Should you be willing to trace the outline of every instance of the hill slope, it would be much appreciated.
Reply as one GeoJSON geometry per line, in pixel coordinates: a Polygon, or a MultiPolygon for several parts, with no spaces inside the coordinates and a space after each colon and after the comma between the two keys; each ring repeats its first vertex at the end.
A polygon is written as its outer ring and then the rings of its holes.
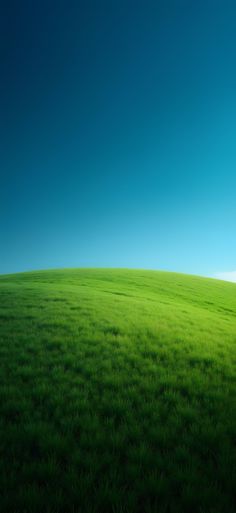
{"type": "Polygon", "coordinates": [[[6,512],[113,512],[117,513],[170,512],[229,513],[234,511],[235,460],[236,409],[235,405],[236,285],[219,281],[171,273],[145,271],[84,269],[79,270],[46,271],[0,276],[0,451],[1,455],[0,478],[0,510],[6,512]]]}

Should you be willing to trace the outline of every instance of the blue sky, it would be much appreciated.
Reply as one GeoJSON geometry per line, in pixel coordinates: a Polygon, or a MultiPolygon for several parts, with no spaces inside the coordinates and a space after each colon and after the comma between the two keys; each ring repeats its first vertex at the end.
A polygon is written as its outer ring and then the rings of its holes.
{"type": "Polygon", "coordinates": [[[23,2],[3,2],[0,26],[2,73],[1,85],[0,220],[0,273],[59,267],[100,266],[163,269],[211,276],[236,270],[236,65],[236,5],[234,1],[220,0],[173,0],[55,1],[23,2]]]}

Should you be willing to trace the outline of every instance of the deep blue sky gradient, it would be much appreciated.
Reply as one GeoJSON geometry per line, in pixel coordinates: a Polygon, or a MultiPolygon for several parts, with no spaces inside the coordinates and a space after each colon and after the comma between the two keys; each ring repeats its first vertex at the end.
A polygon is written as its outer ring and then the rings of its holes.
{"type": "Polygon", "coordinates": [[[0,273],[43,268],[88,266],[131,267],[172,270],[207,275],[236,268],[236,2],[227,0],[110,0],[10,1],[1,2],[0,30],[1,48],[0,176],[0,273]]]}

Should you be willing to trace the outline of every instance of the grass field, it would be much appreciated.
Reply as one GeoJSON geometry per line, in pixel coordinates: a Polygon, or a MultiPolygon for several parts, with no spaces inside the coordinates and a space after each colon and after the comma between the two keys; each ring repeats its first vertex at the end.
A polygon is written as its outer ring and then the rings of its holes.
{"type": "Polygon", "coordinates": [[[82,513],[234,513],[236,474],[235,436],[236,432],[235,370],[236,356],[236,284],[172,273],[146,271],[85,269],[79,270],[46,271],[0,276],[0,512],[29,513],[77,512],[82,513]]]}

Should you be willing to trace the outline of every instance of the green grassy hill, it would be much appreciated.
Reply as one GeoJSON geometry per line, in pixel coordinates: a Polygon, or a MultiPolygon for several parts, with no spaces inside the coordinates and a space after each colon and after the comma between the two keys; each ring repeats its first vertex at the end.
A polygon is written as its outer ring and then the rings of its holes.
{"type": "Polygon", "coordinates": [[[29,513],[41,512],[116,513],[207,513],[234,512],[236,473],[235,443],[236,427],[235,381],[236,331],[236,284],[172,273],[124,270],[84,270],[46,271],[0,276],[0,512],[29,513]]]}

